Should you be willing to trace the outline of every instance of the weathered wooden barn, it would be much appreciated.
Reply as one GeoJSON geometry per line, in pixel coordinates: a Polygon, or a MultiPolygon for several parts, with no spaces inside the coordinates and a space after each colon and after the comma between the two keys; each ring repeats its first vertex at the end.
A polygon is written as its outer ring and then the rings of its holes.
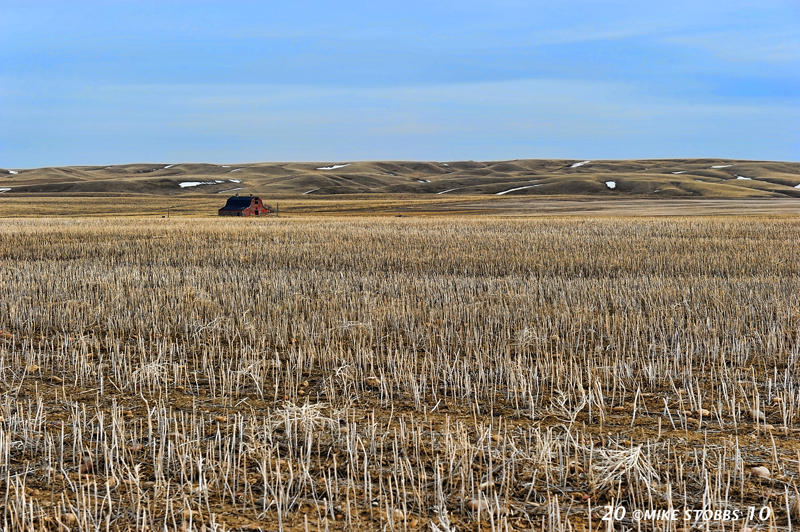
{"type": "Polygon", "coordinates": [[[260,197],[254,196],[236,196],[229,197],[226,203],[217,213],[221,216],[256,216],[269,214],[272,212],[269,206],[264,205],[260,197]]]}

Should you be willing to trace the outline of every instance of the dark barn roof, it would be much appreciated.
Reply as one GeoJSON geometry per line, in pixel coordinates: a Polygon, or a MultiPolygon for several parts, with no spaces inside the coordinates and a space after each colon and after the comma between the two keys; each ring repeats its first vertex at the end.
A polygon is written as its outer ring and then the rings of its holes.
{"type": "Polygon", "coordinates": [[[242,210],[248,208],[251,204],[255,197],[239,196],[231,196],[227,201],[223,209],[226,210],[242,210]]]}

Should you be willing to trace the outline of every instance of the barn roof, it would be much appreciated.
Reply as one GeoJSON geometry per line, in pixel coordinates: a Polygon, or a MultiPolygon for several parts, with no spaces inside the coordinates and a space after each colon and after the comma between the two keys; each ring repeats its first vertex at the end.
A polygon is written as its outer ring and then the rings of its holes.
{"type": "Polygon", "coordinates": [[[227,201],[223,209],[228,210],[240,210],[245,209],[249,207],[255,198],[251,196],[231,196],[227,201]]]}

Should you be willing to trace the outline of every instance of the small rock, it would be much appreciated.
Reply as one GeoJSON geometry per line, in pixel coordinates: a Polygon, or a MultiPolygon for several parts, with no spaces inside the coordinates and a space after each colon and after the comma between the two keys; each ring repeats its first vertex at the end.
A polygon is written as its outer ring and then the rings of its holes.
{"type": "Polygon", "coordinates": [[[763,466],[754,466],[750,468],[751,474],[755,477],[762,479],[770,479],[771,477],[769,469],[763,466]]]}
{"type": "Polygon", "coordinates": [[[471,499],[467,505],[469,509],[475,512],[489,512],[489,506],[488,502],[484,499],[485,500],[477,499],[471,499]]]}

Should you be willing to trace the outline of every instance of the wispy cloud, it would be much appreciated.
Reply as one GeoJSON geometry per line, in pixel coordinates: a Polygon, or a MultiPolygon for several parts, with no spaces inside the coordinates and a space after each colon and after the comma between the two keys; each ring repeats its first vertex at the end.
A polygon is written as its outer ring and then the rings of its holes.
{"type": "Polygon", "coordinates": [[[222,2],[109,2],[86,0],[74,2],[8,0],[0,23],[0,123],[0,166],[172,158],[234,160],[357,158],[493,158],[530,156],[623,157],[697,154],[796,160],[800,101],[800,5],[794,0],[728,0],[645,3],[629,0],[552,2],[520,0],[381,3],[343,2],[237,3],[237,10],[222,2]]]}
{"type": "Polygon", "coordinates": [[[800,31],[768,32],[754,32],[744,29],[740,29],[671,36],[664,39],[664,42],[711,54],[727,62],[736,63],[772,63],[779,64],[800,62],[800,31]]]}

